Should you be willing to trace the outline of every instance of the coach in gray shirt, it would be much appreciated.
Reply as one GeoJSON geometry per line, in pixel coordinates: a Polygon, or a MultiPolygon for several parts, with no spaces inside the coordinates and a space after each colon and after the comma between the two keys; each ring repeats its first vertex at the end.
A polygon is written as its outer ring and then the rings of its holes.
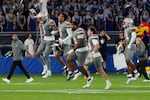
{"type": "Polygon", "coordinates": [[[13,41],[12,39],[12,51],[8,52],[11,54],[13,54],[13,62],[10,69],[9,76],[8,74],[7,78],[3,78],[2,80],[7,83],[10,83],[10,80],[13,74],[15,69],[16,69],[17,66],[22,70],[25,75],[26,75],[27,79],[25,83],[29,83],[33,81],[33,78],[31,77],[30,76],[26,70],[23,66],[22,61],[23,60],[22,53],[23,51],[27,51],[28,54],[32,56],[29,52],[25,49],[23,44],[22,41],[19,40],[17,34],[13,34],[12,37],[13,41]]]}

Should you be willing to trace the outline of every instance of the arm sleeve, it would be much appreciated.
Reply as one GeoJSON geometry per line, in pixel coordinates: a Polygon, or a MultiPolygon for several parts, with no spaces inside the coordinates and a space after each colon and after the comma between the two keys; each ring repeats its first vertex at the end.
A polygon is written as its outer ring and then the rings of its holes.
{"type": "Polygon", "coordinates": [[[99,44],[99,41],[97,39],[93,39],[92,41],[93,45],[95,45],[99,44]]]}
{"type": "Polygon", "coordinates": [[[133,44],[136,40],[136,32],[132,32],[131,35],[132,36],[130,41],[129,44],[129,45],[133,44]]]}
{"type": "Polygon", "coordinates": [[[63,42],[67,41],[67,40],[72,38],[72,28],[68,25],[67,24],[66,31],[68,35],[64,40],[63,38],[63,42]]]}

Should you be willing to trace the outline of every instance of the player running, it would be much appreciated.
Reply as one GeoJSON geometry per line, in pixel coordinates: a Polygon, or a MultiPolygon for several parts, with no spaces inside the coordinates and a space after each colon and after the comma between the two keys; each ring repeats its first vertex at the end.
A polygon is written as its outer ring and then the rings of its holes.
{"type": "MultiPolygon", "coordinates": [[[[112,85],[112,84],[108,78],[107,74],[106,73],[103,69],[102,64],[102,59],[103,59],[100,52],[99,51],[99,46],[100,48],[99,43],[99,39],[97,33],[97,31],[95,27],[89,27],[87,32],[88,36],[88,42],[89,52],[86,58],[85,62],[85,66],[86,68],[92,66],[90,65],[94,64],[97,70],[97,72],[99,72],[102,76],[106,83],[106,85],[105,89],[109,89],[112,85]]],[[[88,88],[90,87],[92,82],[91,82],[93,79],[89,80],[87,80],[87,84],[84,86],[82,87],[84,88],[88,88]]]]}
{"type": "Polygon", "coordinates": [[[127,74],[128,80],[127,78],[126,84],[128,84],[132,81],[137,79],[139,76],[140,75],[136,69],[136,68],[133,62],[132,63],[132,59],[136,51],[136,35],[135,28],[133,24],[133,22],[134,24],[133,19],[129,18],[125,18],[123,21],[124,32],[125,34],[126,44],[126,48],[124,54],[125,54],[126,62],[128,66],[128,76],[127,74]],[[132,74],[132,73],[134,73],[134,78],[132,74]]]}
{"type": "MultiPolygon", "coordinates": [[[[69,65],[70,66],[76,67],[75,66],[74,61],[75,59],[79,68],[85,76],[86,76],[87,80],[92,80],[92,79],[87,71],[83,66],[85,61],[85,59],[88,53],[87,38],[85,31],[83,28],[78,27],[78,23],[76,22],[72,22],[73,39],[74,43],[74,48],[69,51],[68,51],[67,55],[68,54],[67,58],[67,62],[69,65]]],[[[76,80],[78,78],[79,74],[74,74],[74,76],[73,80],[76,80]]],[[[69,73],[71,73],[70,70],[69,73]]]]}
{"type": "MultiPolygon", "coordinates": [[[[60,13],[58,17],[58,22],[59,20],[58,27],[60,36],[59,41],[59,45],[60,43],[63,53],[63,54],[65,58],[66,61],[67,58],[67,53],[70,49],[71,51],[71,44],[72,34],[72,30],[70,22],[67,21],[67,17],[68,17],[66,13],[60,13]]],[[[67,80],[70,80],[73,76],[75,74],[82,74],[73,66],[69,66],[67,63],[68,69],[69,70],[73,70],[74,72],[74,73],[70,71],[69,71],[68,75],[67,80]]],[[[64,68],[66,71],[67,69],[67,68],[60,56],[60,53],[55,53],[55,56],[58,61],[63,65],[65,65],[64,68]]]]}

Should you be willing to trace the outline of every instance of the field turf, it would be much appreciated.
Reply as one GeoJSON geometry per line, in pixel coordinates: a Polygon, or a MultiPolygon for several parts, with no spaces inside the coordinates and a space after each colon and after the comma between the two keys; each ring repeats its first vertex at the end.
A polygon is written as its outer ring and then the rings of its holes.
{"type": "MultiPolygon", "coordinates": [[[[34,77],[34,82],[29,84],[24,83],[26,79],[25,76],[21,75],[15,75],[13,76],[10,84],[5,83],[1,80],[0,82],[0,100],[149,100],[150,98],[150,82],[142,82],[143,78],[144,77],[142,77],[136,81],[134,81],[127,85],[125,84],[126,80],[127,79],[125,75],[119,74],[109,74],[109,77],[113,84],[112,88],[109,90],[104,90],[103,88],[105,87],[105,83],[101,76],[99,75],[92,75],[94,76],[94,80],[91,88],[87,89],[82,89],[82,86],[86,84],[86,82],[83,77],[84,76],[80,76],[77,81],[72,81],[72,80],[68,82],[66,81],[64,76],[60,75],[54,75],[48,79],[42,79],[40,75],[32,75],[33,79],[34,77]]],[[[0,77],[2,80],[2,78],[6,76],[7,75],[1,75],[0,77]]]]}

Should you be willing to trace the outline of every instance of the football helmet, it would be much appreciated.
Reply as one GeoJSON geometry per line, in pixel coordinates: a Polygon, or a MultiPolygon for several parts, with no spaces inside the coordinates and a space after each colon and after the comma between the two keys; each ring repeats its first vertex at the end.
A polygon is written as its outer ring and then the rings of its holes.
{"type": "Polygon", "coordinates": [[[125,18],[123,21],[123,28],[132,27],[134,23],[133,19],[131,18],[125,18]]]}

